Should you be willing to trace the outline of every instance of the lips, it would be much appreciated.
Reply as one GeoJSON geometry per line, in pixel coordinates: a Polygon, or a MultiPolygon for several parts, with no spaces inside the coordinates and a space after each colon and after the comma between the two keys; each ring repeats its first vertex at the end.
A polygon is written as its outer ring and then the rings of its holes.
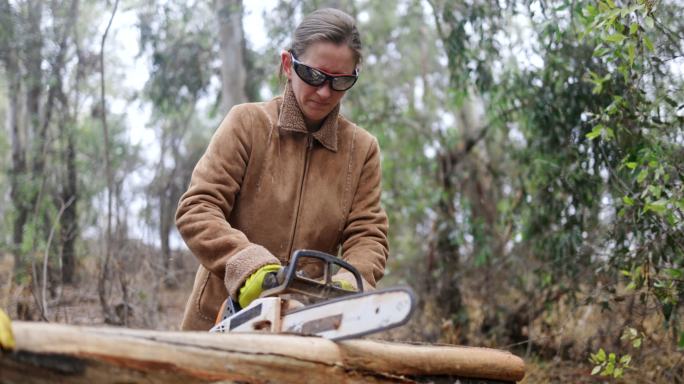
{"type": "Polygon", "coordinates": [[[326,103],[323,103],[312,100],[309,103],[309,105],[316,109],[326,109],[330,106],[326,103]]]}

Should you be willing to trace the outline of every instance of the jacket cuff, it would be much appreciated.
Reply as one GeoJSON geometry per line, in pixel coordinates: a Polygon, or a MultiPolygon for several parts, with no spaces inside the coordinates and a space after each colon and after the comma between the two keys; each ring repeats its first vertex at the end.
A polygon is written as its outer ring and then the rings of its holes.
{"type": "MultiPolygon", "coordinates": [[[[344,280],[350,282],[354,287],[358,289],[354,275],[348,271],[341,271],[332,277],[332,280],[344,280]]],[[[363,287],[364,292],[369,291],[374,291],[375,287],[373,286],[361,276],[363,287]]]]}
{"type": "Polygon", "coordinates": [[[224,282],[230,296],[236,301],[238,300],[238,294],[239,290],[250,275],[255,272],[260,268],[268,264],[280,264],[280,261],[264,247],[256,244],[252,244],[233,255],[226,264],[226,270],[224,282]]]}

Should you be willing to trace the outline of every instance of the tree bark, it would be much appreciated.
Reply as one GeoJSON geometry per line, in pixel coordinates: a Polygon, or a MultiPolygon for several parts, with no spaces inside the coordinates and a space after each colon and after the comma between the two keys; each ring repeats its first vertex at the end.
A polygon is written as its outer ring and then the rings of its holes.
{"type": "Polygon", "coordinates": [[[7,43],[1,49],[6,53],[2,56],[9,85],[8,97],[9,101],[9,122],[12,165],[9,173],[10,185],[10,198],[16,214],[12,224],[13,228],[12,240],[15,271],[22,271],[21,244],[23,240],[23,229],[28,217],[28,208],[26,207],[24,193],[22,189],[27,170],[25,150],[25,136],[20,123],[22,85],[17,44],[18,39],[15,33],[15,9],[5,0],[1,3],[2,9],[2,20],[8,37],[2,42],[7,43]]]}
{"type": "Polygon", "coordinates": [[[40,383],[51,382],[90,383],[132,382],[161,383],[213,382],[286,383],[365,383],[468,382],[486,383],[494,379],[497,383],[518,381],[524,377],[524,362],[516,356],[504,351],[483,348],[402,344],[359,339],[337,342],[315,337],[249,333],[219,335],[202,332],[168,332],[109,328],[81,327],[46,323],[14,322],[13,327],[17,345],[15,352],[0,354],[0,383],[40,383]]]}
{"type": "MultiPolygon", "coordinates": [[[[61,101],[62,113],[60,138],[65,141],[63,147],[62,160],[65,166],[65,176],[62,180],[62,186],[60,196],[62,202],[72,201],[63,214],[61,222],[60,242],[61,246],[60,254],[62,261],[61,279],[64,284],[73,284],[76,266],[75,244],[78,234],[78,172],[76,162],[76,155],[75,132],[78,114],[78,92],[82,74],[78,69],[75,84],[76,93],[73,112],[69,110],[69,99],[62,88],[59,97],[61,101]]],[[[68,25],[75,26],[78,22],[79,0],[73,0],[70,9],[68,25]]],[[[78,34],[75,30],[69,29],[70,33],[67,35],[73,36],[75,48],[79,50],[78,34]]],[[[82,66],[81,58],[79,53],[77,66],[82,66]]]]}
{"type": "Polygon", "coordinates": [[[242,25],[242,15],[243,11],[242,0],[216,0],[215,5],[219,26],[219,33],[222,83],[221,108],[223,113],[227,113],[232,106],[247,101],[246,90],[246,77],[244,43],[244,35],[242,25]]]}
{"type": "Polygon", "coordinates": [[[100,99],[101,117],[104,139],[105,175],[107,182],[107,222],[105,236],[105,254],[100,275],[98,281],[98,294],[100,302],[106,321],[111,323],[115,321],[115,316],[108,302],[106,284],[106,282],[109,277],[109,272],[111,253],[112,227],[112,213],[113,176],[109,153],[109,131],[106,117],[105,80],[104,53],[105,44],[107,36],[120,1],[116,0],[107,26],[101,40],[100,53],[99,57],[100,65],[100,99]]]}

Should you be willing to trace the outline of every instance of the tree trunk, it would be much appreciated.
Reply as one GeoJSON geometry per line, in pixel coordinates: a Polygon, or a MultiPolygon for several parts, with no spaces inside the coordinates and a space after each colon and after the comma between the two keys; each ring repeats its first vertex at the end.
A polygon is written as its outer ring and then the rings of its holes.
{"type": "Polygon", "coordinates": [[[11,133],[10,135],[11,139],[12,167],[10,173],[10,197],[16,214],[13,223],[13,234],[12,239],[16,270],[22,270],[21,245],[23,241],[23,229],[28,217],[28,208],[25,203],[25,198],[22,186],[26,177],[27,167],[26,163],[24,138],[19,121],[20,107],[21,83],[19,69],[16,55],[16,51],[11,49],[6,59],[6,70],[9,81],[9,122],[11,133]]]}
{"type": "Polygon", "coordinates": [[[242,18],[243,8],[241,0],[216,0],[215,7],[219,25],[219,32],[221,64],[222,90],[221,108],[223,113],[227,113],[232,106],[247,101],[246,92],[246,77],[244,43],[244,35],[242,25],[242,18]]]}
{"type": "Polygon", "coordinates": [[[105,86],[105,79],[104,52],[106,39],[110,28],[118,7],[119,0],[116,0],[107,26],[102,36],[101,41],[99,58],[100,70],[100,97],[101,119],[103,131],[104,149],[105,175],[107,182],[107,223],[105,233],[105,253],[98,281],[98,294],[103,313],[107,322],[111,323],[115,322],[115,315],[108,302],[106,282],[110,278],[109,273],[111,254],[112,228],[112,211],[113,177],[109,153],[110,148],[109,139],[109,131],[107,121],[107,110],[105,97],[106,93],[105,86]]]}
{"type": "MultiPolygon", "coordinates": [[[[56,195],[55,207],[62,206],[64,210],[62,215],[58,218],[60,223],[59,248],[59,256],[62,262],[62,267],[59,273],[59,281],[69,283],[73,282],[74,262],[74,246],[76,214],[76,176],[73,131],[76,117],[69,114],[69,101],[64,91],[64,81],[63,77],[69,40],[72,34],[72,28],[75,24],[77,19],[78,0],[71,0],[68,16],[60,21],[61,36],[59,38],[59,50],[52,66],[52,71],[46,107],[46,116],[43,125],[45,132],[50,122],[53,109],[58,112],[57,116],[58,138],[63,141],[61,151],[61,163],[66,165],[66,172],[60,172],[61,190],[56,195]]],[[[45,148],[40,154],[42,159],[46,157],[45,148]]],[[[58,14],[58,9],[53,9],[53,14],[58,14]]],[[[44,173],[42,165],[40,172],[44,173]]]]}
{"type": "Polygon", "coordinates": [[[465,383],[514,382],[524,377],[524,361],[508,352],[483,348],[402,344],[359,339],[337,342],[315,337],[250,333],[217,335],[203,332],[170,332],[109,328],[81,327],[55,324],[15,322],[13,326],[17,345],[15,352],[0,354],[0,383],[43,383],[52,382],[91,383],[136,382],[157,383],[217,382],[282,383],[373,383],[460,382],[465,383]]]}
{"type": "Polygon", "coordinates": [[[21,245],[23,241],[23,229],[28,217],[28,209],[25,203],[25,192],[21,189],[25,184],[27,167],[26,160],[26,142],[25,133],[22,129],[21,118],[21,109],[22,81],[20,69],[18,46],[20,45],[19,38],[15,32],[16,11],[11,6],[8,1],[4,0],[0,3],[3,27],[8,36],[2,41],[7,44],[0,47],[5,53],[2,57],[8,82],[8,87],[9,109],[8,107],[12,166],[9,173],[10,185],[10,197],[15,214],[12,226],[12,241],[15,271],[23,271],[23,266],[21,254],[21,245]]]}
{"type": "Polygon", "coordinates": [[[176,207],[179,197],[175,191],[175,170],[170,170],[170,174],[166,181],[166,188],[160,191],[159,200],[159,215],[160,225],[159,225],[161,245],[161,251],[163,259],[164,284],[168,287],[174,287],[177,283],[173,277],[173,272],[171,262],[172,257],[171,254],[170,240],[171,232],[174,226],[175,220],[175,213],[176,207]]]}
{"type": "Polygon", "coordinates": [[[49,103],[50,107],[46,111],[46,116],[44,116],[41,101],[45,87],[43,71],[41,67],[44,58],[42,50],[44,43],[41,28],[43,12],[43,1],[28,2],[28,32],[25,49],[26,56],[25,63],[27,70],[27,115],[29,123],[29,135],[27,143],[31,143],[31,185],[27,198],[27,210],[33,209],[33,223],[38,220],[38,211],[37,207],[41,188],[37,186],[42,184],[45,159],[45,146],[47,142],[47,130],[54,98],[54,91],[50,92],[49,103]]]}
{"type": "Polygon", "coordinates": [[[66,167],[66,178],[63,182],[61,197],[62,201],[66,202],[71,201],[65,210],[61,220],[61,231],[62,281],[66,284],[70,284],[74,282],[75,267],[75,243],[78,231],[78,220],[77,203],[78,199],[77,180],[77,172],[75,154],[75,145],[73,131],[73,127],[68,127],[65,132],[66,140],[66,146],[64,156],[64,160],[66,167]]]}

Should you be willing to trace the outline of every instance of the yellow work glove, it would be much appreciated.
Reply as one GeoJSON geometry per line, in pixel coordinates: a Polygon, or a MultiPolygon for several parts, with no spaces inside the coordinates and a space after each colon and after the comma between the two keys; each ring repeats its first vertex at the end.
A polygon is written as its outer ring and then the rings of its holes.
{"type": "Polygon", "coordinates": [[[356,291],[355,285],[350,282],[346,280],[340,280],[333,280],[333,285],[344,290],[351,291],[356,291]]]}
{"type": "Polygon", "coordinates": [[[259,297],[263,290],[263,283],[267,274],[278,272],[281,266],[277,264],[269,264],[262,267],[255,272],[246,280],[244,285],[240,288],[238,300],[239,304],[243,308],[247,307],[252,301],[259,297]]]}
{"type": "Polygon", "coordinates": [[[15,341],[13,336],[10,318],[0,308],[0,349],[10,350],[15,348],[15,341]]]}

